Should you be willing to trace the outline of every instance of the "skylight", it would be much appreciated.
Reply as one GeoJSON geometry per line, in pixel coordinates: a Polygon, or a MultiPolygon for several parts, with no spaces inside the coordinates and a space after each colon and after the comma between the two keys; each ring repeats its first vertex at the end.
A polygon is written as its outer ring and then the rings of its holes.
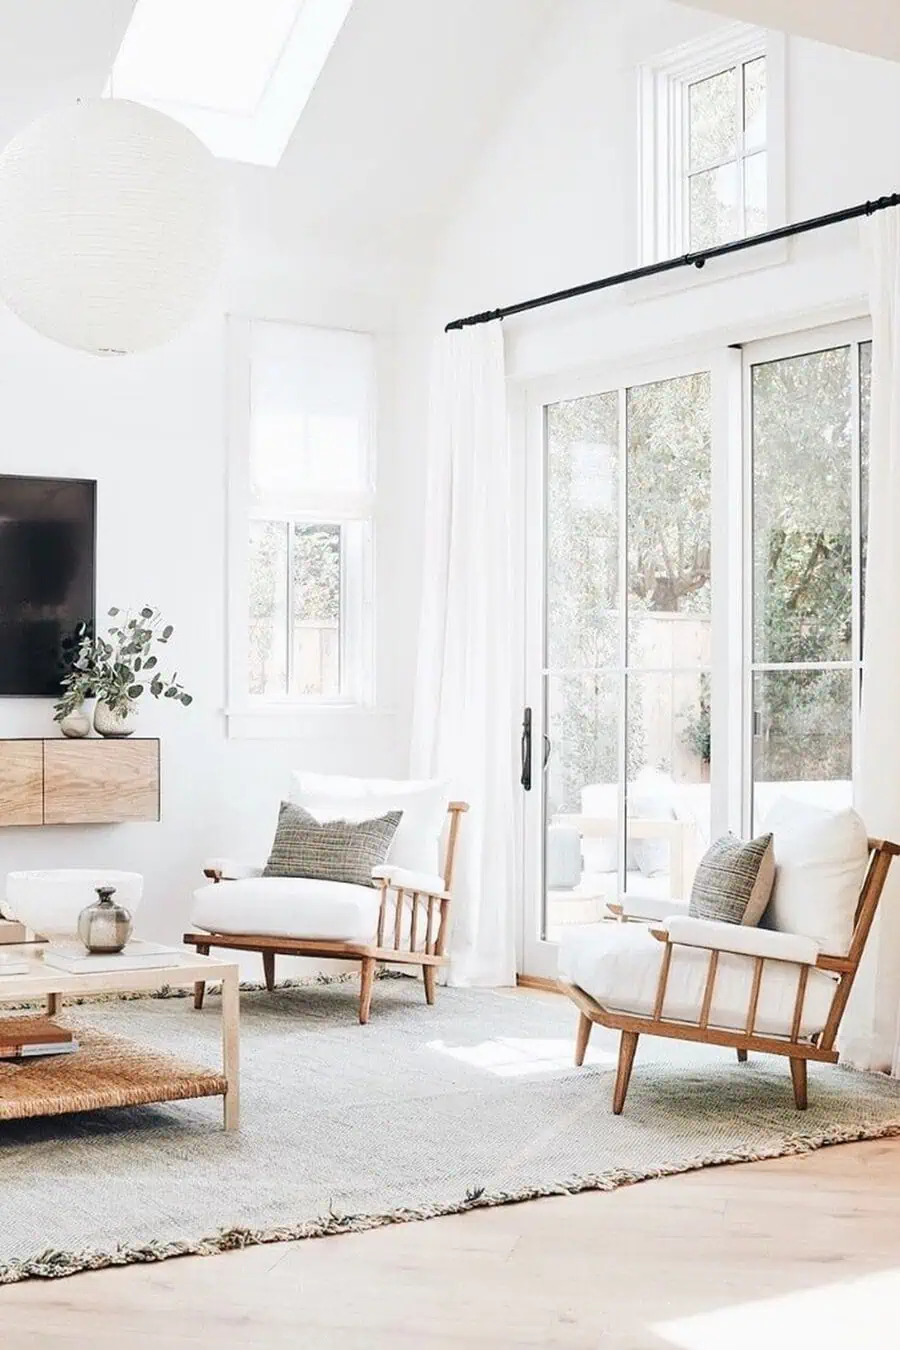
{"type": "Polygon", "coordinates": [[[352,5],[352,0],[137,0],[133,15],[116,58],[104,93],[155,107],[187,125],[220,157],[273,166],[277,165],[352,5]]]}

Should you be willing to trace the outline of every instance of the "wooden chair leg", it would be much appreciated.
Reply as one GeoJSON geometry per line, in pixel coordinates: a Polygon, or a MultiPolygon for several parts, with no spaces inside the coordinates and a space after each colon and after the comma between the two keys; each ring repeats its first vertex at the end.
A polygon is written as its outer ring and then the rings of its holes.
{"type": "Polygon", "coordinates": [[[374,958],[364,958],[361,962],[361,972],[359,1018],[360,1025],[365,1025],[369,1018],[376,963],[374,958]]]}
{"type": "Polygon", "coordinates": [[[583,1065],[586,1051],[594,1022],[584,1013],[580,1013],[576,1035],[575,1052],[575,1065],[579,1067],[583,1065]]]}
{"type": "Polygon", "coordinates": [[[627,1093],[636,1050],[639,1038],[638,1033],[623,1030],[621,1036],[616,1077],[613,1100],[613,1113],[617,1115],[622,1113],[627,1093]]]}
{"type": "Polygon", "coordinates": [[[263,959],[264,978],[267,991],[272,992],[275,987],[275,952],[263,952],[263,959]]]}
{"type": "MultiPolygon", "coordinates": [[[[205,981],[196,981],[194,987],[194,1006],[196,1010],[201,1010],[203,1006],[205,991],[205,981]]],[[[199,955],[205,956],[209,955],[210,949],[208,945],[198,945],[196,949],[199,955]]]]}
{"type": "Polygon", "coordinates": [[[807,1060],[797,1057],[790,1057],[790,1065],[795,1103],[798,1110],[806,1110],[808,1105],[807,1082],[807,1060]]]}
{"type": "Polygon", "coordinates": [[[737,1048],[737,1057],[739,1063],[746,1063],[748,1060],[748,1053],[747,1049],[737,1048]]]}
{"type": "Polygon", "coordinates": [[[59,1013],[62,1001],[62,996],[55,993],[51,993],[46,996],[46,1011],[49,1016],[53,1016],[59,1013]]]}
{"type": "Polygon", "coordinates": [[[423,980],[424,984],[426,1001],[429,1006],[434,1005],[435,1000],[436,978],[436,967],[432,965],[423,965],[423,980]]]}

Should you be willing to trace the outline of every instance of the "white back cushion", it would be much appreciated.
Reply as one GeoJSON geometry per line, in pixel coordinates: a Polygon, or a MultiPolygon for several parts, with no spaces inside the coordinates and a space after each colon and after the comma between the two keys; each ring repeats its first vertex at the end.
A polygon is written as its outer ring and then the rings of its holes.
{"type": "Polygon", "coordinates": [[[842,956],[848,952],[853,930],[855,913],[868,859],[867,831],[860,817],[853,809],[831,810],[783,797],[776,801],[765,819],[763,830],[772,832],[776,867],[775,882],[765,921],[777,930],[802,935],[817,941],[823,954],[842,956]]]}
{"type": "Polygon", "coordinates": [[[356,821],[373,818],[391,810],[399,810],[403,813],[386,860],[399,867],[434,875],[441,873],[440,842],[446,819],[449,796],[447,784],[438,780],[419,780],[364,779],[293,771],[288,800],[308,810],[318,821],[342,819],[356,821]]]}

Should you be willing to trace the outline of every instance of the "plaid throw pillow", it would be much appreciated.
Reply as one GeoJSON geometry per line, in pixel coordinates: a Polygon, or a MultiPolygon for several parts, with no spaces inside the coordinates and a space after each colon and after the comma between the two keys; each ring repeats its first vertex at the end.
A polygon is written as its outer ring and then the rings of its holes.
{"type": "Polygon", "coordinates": [[[304,808],[282,801],[274,843],[263,875],[267,877],[299,877],[372,886],[372,869],[384,863],[402,815],[401,810],[391,811],[380,817],[360,822],[337,821],[319,822],[304,808]]]}
{"type": "Polygon", "coordinates": [[[693,917],[750,926],[758,925],[768,904],[775,878],[775,866],[772,835],[768,833],[745,843],[729,833],[712,844],[699,864],[691,892],[689,914],[693,917]]]}

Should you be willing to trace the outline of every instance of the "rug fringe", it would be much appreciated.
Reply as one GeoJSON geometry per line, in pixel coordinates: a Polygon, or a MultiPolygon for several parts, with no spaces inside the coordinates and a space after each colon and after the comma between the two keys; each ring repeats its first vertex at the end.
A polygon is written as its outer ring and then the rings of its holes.
{"type": "Polygon", "coordinates": [[[696,1159],[644,1169],[613,1169],[553,1184],[523,1187],[513,1191],[488,1192],[484,1187],[471,1187],[460,1201],[393,1210],[378,1214],[343,1215],[333,1210],[323,1217],[289,1226],[260,1229],[236,1227],[196,1241],[153,1242],[118,1247],[111,1251],[90,1250],[74,1251],[48,1249],[31,1258],[0,1264],[0,1286],[35,1279],[56,1279],[107,1268],[162,1261],[185,1256],[206,1256],[255,1246],[362,1232],[389,1225],[415,1222],[539,1199],[597,1191],[609,1192],[631,1184],[719,1166],[808,1154],[827,1146],[900,1136],[900,1120],[878,1125],[827,1129],[789,1136],[770,1148],[719,1151],[696,1159]]]}

